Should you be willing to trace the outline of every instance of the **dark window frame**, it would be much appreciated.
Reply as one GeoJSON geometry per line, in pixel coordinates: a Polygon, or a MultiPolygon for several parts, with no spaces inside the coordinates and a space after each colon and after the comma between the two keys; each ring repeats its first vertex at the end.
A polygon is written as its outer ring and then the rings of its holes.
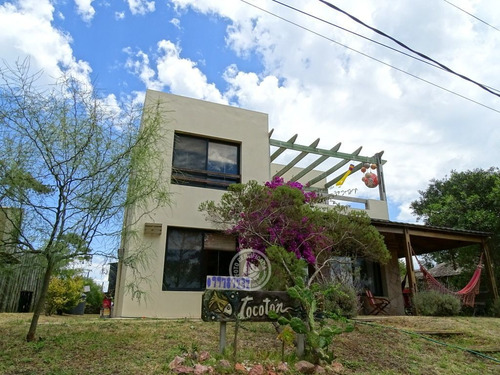
{"type": "Polygon", "coordinates": [[[201,291],[205,290],[206,276],[211,275],[229,276],[229,262],[236,253],[236,249],[237,241],[234,237],[234,251],[223,249],[205,248],[207,243],[206,236],[213,234],[222,234],[221,232],[209,230],[192,228],[178,227],[167,227],[167,238],[165,246],[165,250],[162,285],[162,291],[201,291]],[[195,236],[201,235],[201,239],[197,245],[198,249],[169,249],[170,236],[182,233],[185,235],[191,233],[195,236]],[[180,260],[174,258],[180,258],[182,254],[175,253],[179,251],[183,251],[198,256],[191,258],[199,261],[196,263],[186,264],[186,268],[181,264],[174,264],[180,260]],[[178,284],[181,279],[181,283],[188,284],[183,286],[172,286],[172,278],[176,278],[178,284]],[[190,280],[187,277],[191,271],[195,271],[198,270],[199,274],[190,280]],[[214,264],[214,257],[217,257],[216,265],[217,271],[213,272],[214,264]],[[200,254],[194,254],[197,250],[200,254]]]}
{"type": "Polygon", "coordinates": [[[229,185],[241,182],[241,143],[224,141],[211,138],[176,132],[174,138],[174,143],[172,161],[172,169],[171,182],[174,184],[208,188],[222,189],[226,190],[229,185]],[[218,145],[234,147],[236,151],[236,159],[234,164],[238,173],[228,173],[210,170],[210,158],[209,151],[211,145],[216,146],[218,145]],[[178,146],[182,140],[189,142],[193,142],[204,143],[204,155],[196,155],[196,150],[179,150],[178,146]],[[201,157],[199,164],[205,164],[202,168],[191,168],[181,164],[187,164],[191,163],[182,160],[182,156],[188,159],[190,157],[194,160],[201,157]]]}

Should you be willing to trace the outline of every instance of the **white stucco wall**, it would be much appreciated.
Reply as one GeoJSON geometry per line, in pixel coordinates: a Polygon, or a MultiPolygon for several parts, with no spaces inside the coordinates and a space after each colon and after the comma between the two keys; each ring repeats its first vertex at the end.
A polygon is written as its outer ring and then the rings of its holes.
{"type": "MultiPolygon", "coordinates": [[[[266,114],[179,96],[148,90],[145,103],[146,109],[160,101],[163,112],[162,128],[165,133],[165,144],[160,145],[165,157],[165,183],[169,184],[173,202],[171,206],[159,208],[146,217],[140,218],[136,227],[139,235],[137,241],[148,244],[147,263],[139,269],[146,278],[140,287],[146,292],[140,302],[126,291],[126,285],[134,280],[132,268],[119,265],[115,299],[114,315],[126,317],[201,317],[201,292],[162,291],[162,284],[167,230],[168,226],[205,229],[212,229],[211,225],[198,210],[199,203],[209,200],[218,201],[225,190],[170,184],[173,151],[174,131],[220,140],[240,143],[240,171],[242,184],[254,179],[261,183],[269,179],[269,153],[268,118],[266,114]],[[144,227],[146,223],[162,223],[161,235],[144,235],[144,227]]],[[[125,253],[129,255],[138,245],[130,243],[123,245],[125,253]]],[[[134,211],[130,210],[129,220],[135,219],[134,211]]]]}

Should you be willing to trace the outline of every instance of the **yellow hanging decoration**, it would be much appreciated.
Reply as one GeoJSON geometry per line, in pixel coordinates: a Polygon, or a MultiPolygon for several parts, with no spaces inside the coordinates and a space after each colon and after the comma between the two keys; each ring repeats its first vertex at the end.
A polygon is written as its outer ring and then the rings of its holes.
{"type": "Polygon", "coordinates": [[[349,168],[342,177],[336,184],[336,186],[340,186],[344,183],[346,179],[350,174],[354,168],[354,164],[350,164],[349,168]]]}

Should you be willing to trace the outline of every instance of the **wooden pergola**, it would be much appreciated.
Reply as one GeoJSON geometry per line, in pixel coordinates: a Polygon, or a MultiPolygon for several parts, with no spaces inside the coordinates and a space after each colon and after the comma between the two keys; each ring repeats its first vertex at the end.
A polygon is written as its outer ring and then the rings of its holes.
{"type": "Polygon", "coordinates": [[[499,295],[494,275],[490,247],[487,245],[490,239],[491,233],[466,230],[460,230],[438,227],[405,223],[400,223],[382,220],[372,219],[372,224],[384,237],[386,245],[391,254],[396,254],[398,258],[404,258],[406,261],[406,266],[410,290],[412,294],[417,291],[417,287],[414,267],[413,266],[412,255],[420,255],[438,251],[459,248],[471,245],[477,245],[484,254],[483,258],[489,289],[494,300],[499,300],[499,295]]]}
{"type": "Polygon", "coordinates": [[[379,152],[372,156],[360,156],[361,146],[351,153],[339,152],[341,143],[337,144],[329,150],[316,147],[321,139],[318,138],[308,146],[302,145],[295,143],[298,136],[297,134],[292,137],[287,141],[282,141],[270,138],[274,130],[271,130],[269,134],[269,145],[277,148],[270,156],[271,163],[275,161],[281,154],[288,150],[295,152],[296,156],[287,164],[273,176],[282,176],[294,167],[308,155],[317,155],[316,159],[308,165],[302,168],[300,172],[292,177],[290,181],[297,181],[302,178],[315,169],[319,165],[328,161],[334,160],[335,164],[319,175],[312,178],[308,179],[305,185],[312,186],[323,179],[330,178],[320,190],[327,195],[328,189],[338,182],[343,176],[345,172],[345,166],[352,162],[354,166],[350,174],[357,172],[362,168],[364,163],[374,164],[377,166],[376,171],[379,183],[379,190],[380,200],[386,201],[385,185],[382,166],[387,162],[382,159],[383,151],[379,152]]]}
{"type": "MultiPolygon", "coordinates": [[[[484,254],[484,267],[486,271],[488,282],[493,298],[497,300],[499,295],[494,276],[490,249],[488,244],[491,234],[483,232],[461,230],[387,221],[386,220],[372,219],[372,223],[384,237],[386,245],[391,254],[396,254],[398,258],[405,258],[410,287],[412,295],[417,291],[417,287],[412,258],[413,254],[418,255],[458,248],[470,245],[478,245],[484,254]]],[[[362,146],[350,153],[340,152],[341,142],[330,149],[318,148],[319,138],[307,146],[296,143],[297,135],[292,136],[288,141],[282,141],[271,138],[273,130],[269,134],[269,143],[274,149],[270,154],[271,164],[286,151],[295,152],[295,157],[272,176],[281,177],[309,155],[316,155],[315,159],[290,178],[291,181],[306,180],[305,185],[311,187],[324,179],[326,183],[318,189],[311,189],[327,195],[328,189],[338,182],[344,175],[346,165],[354,164],[351,174],[360,170],[365,163],[376,164],[376,171],[379,183],[379,197],[380,201],[386,201],[386,195],[383,166],[387,162],[382,159],[383,150],[371,156],[360,156],[362,146]],[[319,165],[328,161],[332,164],[332,159],[335,164],[318,175],[308,178],[308,174],[316,169],[319,165]]],[[[332,199],[362,203],[366,203],[366,200],[354,197],[329,195],[332,199]]]]}

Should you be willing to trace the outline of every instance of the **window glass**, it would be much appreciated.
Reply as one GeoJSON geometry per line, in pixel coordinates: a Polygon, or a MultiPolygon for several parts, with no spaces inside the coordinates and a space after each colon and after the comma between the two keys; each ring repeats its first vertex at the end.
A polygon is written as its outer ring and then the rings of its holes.
{"type": "Polygon", "coordinates": [[[360,278],[359,282],[363,288],[367,288],[371,290],[374,295],[378,296],[382,296],[384,295],[382,283],[382,275],[381,271],[380,264],[366,259],[361,258],[357,261],[360,272],[360,278]]]}
{"type": "Polygon", "coordinates": [[[210,142],[208,148],[208,170],[227,174],[239,174],[238,165],[238,150],[237,146],[219,143],[210,142]]]}
{"type": "Polygon", "coordinates": [[[228,276],[230,273],[230,263],[235,253],[236,247],[236,241],[234,237],[225,235],[221,233],[191,229],[169,227],[167,234],[167,244],[166,249],[162,290],[195,291],[205,289],[206,275],[213,275],[228,276]]]}
{"type": "Polygon", "coordinates": [[[202,250],[203,236],[202,232],[197,231],[169,228],[168,233],[163,282],[163,290],[201,290],[204,286],[205,280],[202,280],[202,250]]]}
{"type": "Polygon", "coordinates": [[[207,140],[181,135],[177,135],[175,139],[174,150],[174,156],[173,165],[177,168],[184,168],[202,170],[206,170],[207,140]]]}
{"type": "Polygon", "coordinates": [[[240,182],[239,151],[239,145],[219,142],[208,139],[181,134],[176,134],[174,143],[172,181],[172,183],[202,187],[209,187],[213,188],[226,189],[228,185],[240,182]]]}

